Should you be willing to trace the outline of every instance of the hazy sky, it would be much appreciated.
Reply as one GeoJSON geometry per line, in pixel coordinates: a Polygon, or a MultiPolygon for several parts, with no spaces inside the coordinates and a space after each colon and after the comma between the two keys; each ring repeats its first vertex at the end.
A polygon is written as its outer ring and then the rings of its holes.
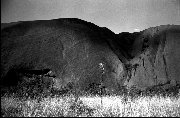
{"type": "Polygon", "coordinates": [[[35,20],[63,18],[79,18],[87,21],[92,22],[99,26],[108,28],[116,33],[125,32],[133,32],[145,29],[151,27],[161,25],[171,24],[180,25],[180,0],[1,0],[1,23],[6,23],[20,21],[35,20]]]}

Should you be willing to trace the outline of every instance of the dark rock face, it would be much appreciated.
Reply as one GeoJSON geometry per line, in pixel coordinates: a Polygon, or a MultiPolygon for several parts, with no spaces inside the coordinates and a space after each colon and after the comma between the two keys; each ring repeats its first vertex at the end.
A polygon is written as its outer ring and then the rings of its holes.
{"type": "MultiPolygon", "coordinates": [[[[6,28],[2,28],[1,33],[1,84],[10,86],[15,85],[16,87],[19,76],[19,73],[25,73],[21,70],[37,70],[50,69],[54,74],[54,86],[58,89],[65,87],[68,83],[73,82],[76,88],[83,90],[87,89],[88,86],[93,83],[98,84],[103,83],[104,86],[110,90],[116,91],[118,90],[118,86],[123,84],[123,81],[125,81],[126,73],[124,65],[120,60],[126,59],[122,56],[118,56],[113,52],[117,47],[115,46],[116,42],[115,43],[116,35],[112,32],[105,28],[101,28],[91,23],[86,22],[78,19],[54,19],[56,20],[38,21],[33,21],[21,22],[14,25],[6,28]]],[[[115,52],[119,55],[121,55],[121,52],[115,52]]]]}
{"type": "Polygon", "coordinates": [[[132,67],[129,73],[129,77],[126,84],[130,87],[135,86],[140,89],[144,90],[149,87],[158,86],[162,85],[165,89],[176,85],[180,83],[180,52],[180,26],[172,26],[166,25],[168,26],[161,26],[153,28],[150,28],[141,32],[141,34],[135,40],[133,46],[132,45],[133,50],[130,54],[135,57],[127,63],[132,67]]]}
{"type": "Polygon", "coordinates": [[[168,89],[180,85],[180,41],[180,26],[172,25],[153,27],[140,32],[132,33],[124,32],[119,34],[115,34],[107,28],[99,27],[91,23],[78,19],[56,19],[52,20],[30,21],[14,23],[10,25],[7,24],[1,27],[1,86],[17,86],[20,80],[21,81],[25,82],[25,85],[35,83],[43,84],[43,88],[47,89],[51,88],[55,91],[67,91],[71,90],[82,91],[88,91],[92,93],[98,93],[99,90],[111,93],[117,93],[121,91],[127,91],[123,89],[126,85],[132,93],[136,93],[132,90],[134,90],[138,93],[143,90],[151,90],[154,88],[168,89]],[[40,79],[37,80],[29,79],[35,76],[40,79]]]}

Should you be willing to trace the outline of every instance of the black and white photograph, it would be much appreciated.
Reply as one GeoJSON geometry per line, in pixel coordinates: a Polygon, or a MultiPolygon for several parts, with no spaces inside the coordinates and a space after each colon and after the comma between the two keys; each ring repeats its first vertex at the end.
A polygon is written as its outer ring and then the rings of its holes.
{"type": "Polygon", "coordinates": [[[1,0],[1,77],[0,83],[1,105],[1,117],[180,117],[180,0],[1,0]]]}

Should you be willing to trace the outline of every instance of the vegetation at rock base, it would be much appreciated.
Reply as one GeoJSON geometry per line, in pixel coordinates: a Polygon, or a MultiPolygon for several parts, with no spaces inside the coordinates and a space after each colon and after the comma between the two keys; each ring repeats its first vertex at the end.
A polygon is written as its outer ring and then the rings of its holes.
{"type": "Polygon", "coordinates": [[[51,83],[45,83],[40,79],[43,79],[43,76],[39,77],[40,76],[33,76],[28,79],[32,82],[20,81],[16,87],[5,88],[1,88],[1,116],[4,117],[50,117],[79,117],[83,116],[88,117],[99,117],[119,117],[148,116],[148,117],[152,116],[157,117],[157,116],[166,117],[176,117],[180,116],[180,88],[178,85],[165,90],[163,88],[159,87],[150,88],[145,91],[141,91],[133,87],[127,90],[125,87],[119,87],[119,93],[113,94],[106,93],[106,88],[99,88],[98,84],[94,84],[90,85],[87,91],[77,91],[74,87],[74,83],[70,83],[65,87],[60,90],[53,89],[51,83]]]}
{"type": "MultiPolygon", "coordinates": [[[[4,117],[49,117],[49,116],[54,117],[82,117],[80,116],[89,117],[93,116],[96,117],[100,116],[101,117],[128,117],[135,116],[137,117],[141,116],[148,117],[152,116],[157,117],[157,116],[166,117],[176,117],[180,116],[180,92],[175,96],[167,96],[171,94],[166,93],[166,96],[162,94],[157,94],[150,91],[149,93],[146,91],[147,94],[143,93],[136,92],[136,89],[129,91],[129,95],[125,94],[108,95],[88,94],[83,94],[76,96],[72,90],[64,93],[65,94],[59,93],[54,91],[54,95],[52,92],[46,93],[41,89],[39,88],[33,90],[29,88],[29,92],[32,94],[28,94],[28,91],[19,91],[15,93],[10,92],[5,94],[1,97],[1,116],[4,117]],[[150,93],[151,92],[151,96],[150,93]]],[[[122,89],[122,92],[127,92],[122,89]]],[[[28,90],[27,88],[23,90],[28,90]]]]}

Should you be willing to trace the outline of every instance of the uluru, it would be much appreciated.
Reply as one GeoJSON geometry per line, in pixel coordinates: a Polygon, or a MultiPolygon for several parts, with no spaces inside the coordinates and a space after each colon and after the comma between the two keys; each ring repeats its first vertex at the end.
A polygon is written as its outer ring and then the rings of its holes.
{"type": "MultiPolygon", "coordinates": [[[[156,86],[162,86],[166,88],[174,86],[178,86],[180,81],[179,77],[180,69],[179,63],[180,57],[180,25],[168,25],[152,27],[142,31],[134,33],[128,33],[124,32],[116,34],[107,28],[98,26],[90,22],[74,18],[60,18],[60,19],[29,21],[24,21],[15,23],[1,27],[1,87],[13,87],[27,80],[23,79],[32,76],[46,76],[43,80],[46,89],[53,89],[60,91],[68,87],[74,90],[90,92],[98,92],[99,86],[103,86],[105,93],[118,93],[122,87],[129,88],[134,87],[140,90],[144,90],[156,86]]],[[[32,80],[28,80],[30,85],[32,80]]]]}

